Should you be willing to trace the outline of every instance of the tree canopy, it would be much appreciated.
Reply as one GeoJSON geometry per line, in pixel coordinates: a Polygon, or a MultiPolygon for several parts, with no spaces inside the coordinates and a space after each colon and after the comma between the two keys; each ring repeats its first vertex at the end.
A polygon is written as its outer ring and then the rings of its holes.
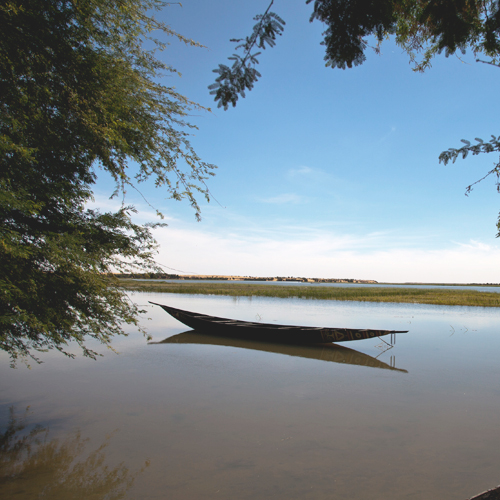
{"type": "MultiPolygon", "coordinates": [[[[458,52],[464,54],[469,48],[477,58],[484,54],[490,64],[498,64],[500,52],[500,1],[493,0],[305,0],[307,4],[313,4],[313,10],[309,21],[320,21],[325,27],[321,44],[325,46],[325,66],[344,69],[360,65],[366,60],[366,51],[373,50],[378,54],[383,40],[393,35],[396,43],[406,51],[414,65],[414,71],[423,71],[430,67],[433,58],[444,51],[447,57],[458,52]],[[375,45],[369,43],[374,39],[375,45]]],[[[237,45],[235,50],[243,50],[243,55],[235,53],[228,59],[233,61],[232,67],[222,64],[213,71],[219,75],[209,88],[219,106],[227,110],[229,102],[235,107],[239,95],[245,97],[245,90],[250,90],[261,75],[255,68],[260,52],[252,52],[255,47],[262,49],[275,46],[275,39],[283,33],[285,22],[275,13],[269,11],[275,0],[271,0],[265,12],[256,16],[257,23],[254,27],[251,35],[243,39],[232,39],[237,45]]]]}
{"type": "MultiPolygon", "coordinates": [[[[368,51],[380,52],[380,46],[386,38],[393,37],[395,41],[408,55],[415,71],[422,72],[430,68],[433,58],[442,53],[447,57],[454,54],[465,54],[469,49],[478,61],[500,67],[500,1],[496,0],[304,0],[313,7],[310,21],[320,21],[325,28],[322,44],[325,48],[324,60],[327,67],[345,69],[360,65],[366,60],[368,51]]],[[[239,96],[245,97],[245,90],[251,90],[261,74],[255,69],[260,52],[252,52],[258,48],[265,48],[265,43],[272,47],[278,35],[282,34],[285,22],[276,14],[269,11],[275,0],[271,1],[264,14],[254,17],[258,21],[251,34],[243,43],[236,46],[236,50],[243,50],[243,56],[236,53],[229,58],[233,62],[231,67],[221,64],[214,71],[217,75],[215,82],[209,88],[219,106],[227,110],[230,103],[234,108],[239,96]]],[[[445,164],[458,158],[483,153],[500,152],[500,138],[492,136],[491,140],[486,142],[478,137],[473,145],[467,140],[461,140],[465,145],[459,148],[451,148],[440,154],[439,161],[445,164]]],[[[490,175],[497,175],[497,189],[500,193],[500,163],[497,163],[483,178],[467,187],[466,194],[470,192],[475,184],[490,175]]],[[[500,217],[497,226],[500,235],[500,217]]]]}
{"type": "Polygon", "coordinates": [[[0,6],[0,179],[0,348],[8,352],[14,362],[18,357],[35,356],[36,352],[54,348],[64,352],[70,341],[76,341],[87,356],[96,357],[96,352],[86,346],[85,339],[91,337],[107,345],[114,334],[123,334],[122,323],[138,324],[138,309],[116,285],[110,273],[118,271],[157,269],[154,259],[156,245],[151,232],[152,224],[138,225],[131,220],[135,208],[124,206],[116,213],[88,209],[97,168],[107,170],[116,182],[115,195],[150,178],[172,198],[189,200],[199,218],[196,191],[208,199],[209,192],[205,182],[215,166],[200,160],[188,141],[190,125],[184,120],[191,109],[201,107],[159,82],[161,76],[174,70],[155,56],[155,51],[166,45],[150,35],[155,30],[193,46],[198,44],[174,32],[149,13],[168,5],[158,0],[6,0],[0,6]],[[137,173],[132,176],[128,168],[132,161],[137,173]]]}

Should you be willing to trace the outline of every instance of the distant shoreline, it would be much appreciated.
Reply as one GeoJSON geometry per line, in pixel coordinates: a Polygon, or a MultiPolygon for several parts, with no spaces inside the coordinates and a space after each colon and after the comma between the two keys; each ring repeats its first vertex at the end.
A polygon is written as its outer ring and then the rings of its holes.
{"type": "Polygon", "coordinates": [[[246,282],[259,281],[309,283],[328,283],[351,284],[374,284],[387,286],[392,285],[403,286],[407,285],[428,286],[480,286],[499,287],[500,283],[438,283],[416,282],[402,282],[398,283],[390,282],[379,282],[375,280],[363,279],[339,278],[317,278],[295,277],[290,276],[286,277],[279,276],[273,277],[265,277],[230,275],[180,275],[176,274],[146,273],[138,274],[114,274],[118,278],[158,280],[201,281],[209,280],[212,281],[241,281],[246,282]]]}
{"type": "Polygon", "coordinates": [[[262,281],[285,282],[316,283],[349,283],[372,284],[377,284],[377,281],[373,280],[347,279],[325,278],[287,277],[283,277],[279,276],[275,277],[258,277],[231,275],[178,275],[175,277],[170,277],[166,279],[187,280],[206,280],[229,281],[262,281]]]}
{"type": "Polygon", "coordinates": [[[383,302],[463,306],[500,307],[500,293],[496,291],[479,291],[472,288],[462,287],[432,287],[428,285],[416,286],[369,284],[354,286],[349,283],[341,283],[337,286],[330,286],[326,283],[313,284],[307,283],[290,283],[285,285],[263,283],[235,280],[220,280],[216,282],[209,280],[189,280],[141,279],[119,279],[119,287],[127,290],[157,293],[165,293],[199,295],[217,295],[234,296],[315,299],[345,301],[383,302]]]}
{"type": "Polygon", "coordinates": [[[286,282],[317,283],[349,283],[372,284],[377,284],[378,282],[374,280],[346,279],[326,278],[286,277],[279,276],[273,277],[263,277],[230,275],[187,275],[167,274],[153,273],[149,274],[117,274],[114,276],[121,278],[146,279],[190,280],[204,280],[227,281],[263,281],[286,282]]]}

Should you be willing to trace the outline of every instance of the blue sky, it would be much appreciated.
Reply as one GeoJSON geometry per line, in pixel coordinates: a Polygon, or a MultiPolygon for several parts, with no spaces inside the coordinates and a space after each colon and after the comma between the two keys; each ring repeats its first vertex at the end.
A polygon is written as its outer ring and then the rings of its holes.
{"type": "MultiPolygon", "coordinates": [[[[216,75],[211,71],[230,56],[235,46],[228,39],[250,35],[254,15],[265,11],[269,0],[189,0],[168,7],[157,16],[183,35],[202,43],[208,48],[185,47],[174,40],[159,57],[182,73],[182,77],[170,76],[165,83],[212,112],[194,111],[191,121],[199,127],[190,142],[203,160],[219,166],[208,186],[215,199],[209,205],[201,198],[202,220],[198,224],[188,203],[164,199],[167,194],[148,185],[140,187],[150,203],[164,212],[168,227],[155,232],[161,246],[157,261],[183,273],[373,279],[383,282],[500,282],[500,240],[495,238],[500,199],[493,178],[481,182],[467,198],[464,188],[484,175],[499,158],[494,154],[476,156],[445,166],[437,162],[440,151],[461,146],[460,139],[488,138],[497,132],[495,119],[500,113],[495,95],[500,69],[475,62],[469,54],[463,58],[439,56],[425,74],[413,73],[408,56],[390,40],[383,44],[381,56],[369,51],[364,65],[346,71],[324,67],[321,23],[308,21],[313,7],[302,0],[277,0],[271,9],[286,21],[285,31],[275,47],[262,52],[258,69],[263,74],[252,92],[227,111],[217,108],[207,88],[216,75]]],[[[107,199],[114,188],[105,175],[101,175],[96,190],[96,203],[105,209],[115,203],[107,199]]],[[[139,207],[141,220],[152,220],[151,208],[130,191],[126,201],[139,207]]]]}

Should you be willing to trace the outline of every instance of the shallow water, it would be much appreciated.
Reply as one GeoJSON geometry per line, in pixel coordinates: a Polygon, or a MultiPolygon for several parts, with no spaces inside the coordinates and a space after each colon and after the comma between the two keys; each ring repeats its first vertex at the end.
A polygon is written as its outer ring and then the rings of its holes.
{"type": "Polygon", "coordinates": [[[203,313],[245,320],[307,325],[410,330],[400,335],[392,348],[380,339],[344,343],[340,348],[281,346],[244,342],[223,342],[218,338],[182,333],[188,330],[158,307],[150,308],[148,327],[155,343],[149,343],[136,332],[113,343],[120,355],[107,351],[97,362],[80,357],[72,361],[52,352],[43,356],[44,364],[9,369],[6,356],[0,354],[0,425],[4,433],[9,421],[9,407],[13,407],[15,423],[23,424],[0,457],[1,474],[9,480],[0,480],[1,498],[81,498],[174,499],[198,498],[209,499],[301,498],[322,499],[464,499],[500,483],[500,367],[498,362],[500,313],[497,309],[400,304],[383,304],[292,299],[240,298],[140,293],[134,298],[143,305],[149,300],[203,313]],[[18,436],[25,437],[24,448],[12,446],[18,436]]]}

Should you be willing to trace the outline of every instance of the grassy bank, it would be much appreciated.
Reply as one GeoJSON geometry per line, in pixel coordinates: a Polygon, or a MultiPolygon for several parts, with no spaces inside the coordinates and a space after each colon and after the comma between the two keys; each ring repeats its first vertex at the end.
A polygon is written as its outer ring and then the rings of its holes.
{"type": "Polygon", "coordinates": [[[371,287],[338,287],[316,286],[279,286],[242,283],[196,283],[182,282],[176,283],[154,282],[145,282],[121,279],[122,287],[131,290],[161,293],[170,293],[239,296],[254,296],[288,298],[292,297],[310,299],[349,301],[412,303],[443,305],[487,307],[500,307],[500,293],[490,292],[478,292],[473,290],[417,288],[371,287]]]}

